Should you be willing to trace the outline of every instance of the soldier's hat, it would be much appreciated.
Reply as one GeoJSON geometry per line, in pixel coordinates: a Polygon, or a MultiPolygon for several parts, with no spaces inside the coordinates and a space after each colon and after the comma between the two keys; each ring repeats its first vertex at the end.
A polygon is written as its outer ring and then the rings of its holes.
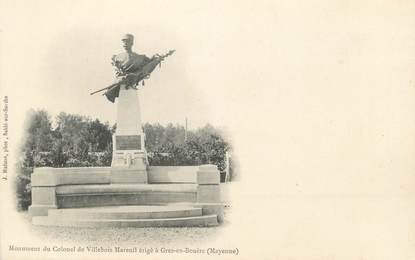
{"type": "Polygon", "coordinates": [[[124,34],[121,39],[122,40],[134,40],[134,36],[131,34],[124,34]]]}

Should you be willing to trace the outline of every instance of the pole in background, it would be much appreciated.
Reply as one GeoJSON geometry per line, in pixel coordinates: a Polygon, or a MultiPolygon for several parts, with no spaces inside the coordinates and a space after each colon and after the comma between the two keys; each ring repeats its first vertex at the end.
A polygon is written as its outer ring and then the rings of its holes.
{"type": "Polygon", "coordinates": [[[185,117],[185,143],[187,141],[187,137],[188,123],[187,117],[185,117]]]}
{"type": "Polygon", "coordinates": [[[230,155],[227,150],[225,153],[225,167],[226,165],[225,172],[225,182],[229,182],[230,178],[230,155]]]}

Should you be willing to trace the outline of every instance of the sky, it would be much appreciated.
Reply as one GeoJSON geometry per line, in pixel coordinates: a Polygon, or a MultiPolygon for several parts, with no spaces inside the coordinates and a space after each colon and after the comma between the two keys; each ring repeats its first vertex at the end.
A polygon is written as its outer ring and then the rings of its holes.
{"type": "Polygon", "coordinates": [[[237,99],[245,91],[246,105],[252,105],[249,96],[255,94],[256,84],[261,84],[260,64],[254,66],[258,44],[270,48],[270,42],[264,42],[261,35],[271,33],[273,29],[271,25],[274,18],[271,10],[247,24],[244,19],[250,19],[251,14],[243,15],[250,8],[256,8],[251,4],[244,4],[237,8],[232,8],[232,2],[187,3],[179,8],[175,7],[175,3],[161,2],[154,4],[144,1],[135,9],[124,6],[113,7],[104,3],[94,12],[89,11],[94,5],[78,2],[74,4],[64,1],[59,4],[52,4],[47,7],[51,10],[46,16],[31,16],[32,12],[42,12],[43,5],[33,2],[23,3],[18,1],[13,5],[9,5],[10,13],[17,12],[26,19],[19,23],[17,17],[6,17],[2,50],[6,58],[2,59],[3,71],[7,76],[4,83],[9,95],[24,96],[24,99],[14,98],[10,101],[22,111],[22,108],[36,108],[45,109],[54,115],[62,111],[90,116],[104,121],[115,122],[115,106],[99,94],[92,96],[88,94],[94,90],[102,88],[112,83],[114,76],[110,61],[112,55],[122,52],[120,38],[123,33],[135,34],[134,52],[151,56],[157,53],[162,54],[172,49],[176,50],[175,54],[166,59],[161,68],[154,71],[151,77],[139,91],[143,122],[178,123],[183,124],[187,116],[190,128],[202,126],[208,123],[218,126],[227,126],[229,118],[225,120],[222,108],[232,112],[237,99]]]}

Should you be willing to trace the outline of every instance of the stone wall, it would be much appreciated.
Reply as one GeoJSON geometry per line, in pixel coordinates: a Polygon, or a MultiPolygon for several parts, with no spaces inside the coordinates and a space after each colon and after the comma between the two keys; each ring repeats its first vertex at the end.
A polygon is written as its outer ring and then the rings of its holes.
{"type": "MultiPolygon", "coordinates": [[[[73,196],[94,196],[94,202],[98,199],[107,200],[112,196],[121,198],[127,195],[129,204],[133,201],[135,195],[137,203],[145,203],[143,197],[148,196],[152,198],[151,203],[158,203],[154,198],[160,197],[160,203],[169,203],[168,198],[176,199],[171,202],[187,202],[197,204],[207,210],[214,208],[216,203],[220,203],[220,178],[218,168],[214,165],[204,165],[200,166],[159,166],[149,167],[148,172],[148,184],[111,184],[111,167],[65,168],[52,168],[48,167],[36,168],[32,176],[32,204],[29,208],[29,212],[31,216],[46,216],[49,209],[60,208],[61,195],[56,190],[65,188],[73,196]],[[127,189],[124,185],[130,186],[134,189],[127,189]],[[189,189],[190,185],[194,185],[195,188],[189,189]],[[102,187],[102,189],[97,189],[97,187],[102,187]]],[[[117,205],[122,205],[124,200],[114,200],[117,205]]],[[[70,204],[76,207],[77,202],[70,204]]],[[[81,207],[86,205],[78,205],[81,207]]]]}

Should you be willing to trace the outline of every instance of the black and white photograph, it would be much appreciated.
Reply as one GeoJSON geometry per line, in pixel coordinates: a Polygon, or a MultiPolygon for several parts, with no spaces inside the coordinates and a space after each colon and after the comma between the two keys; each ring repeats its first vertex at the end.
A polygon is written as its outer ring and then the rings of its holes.
{"type": "Polygon", "coordinates": [[[336,1],[320,0],[309,2],[279,0],[243,1],[139,1],[0,0],[0,260],[41,259],[220,259],[355,260],[415,259],[415,245],[415,1],[336,1]]]}

